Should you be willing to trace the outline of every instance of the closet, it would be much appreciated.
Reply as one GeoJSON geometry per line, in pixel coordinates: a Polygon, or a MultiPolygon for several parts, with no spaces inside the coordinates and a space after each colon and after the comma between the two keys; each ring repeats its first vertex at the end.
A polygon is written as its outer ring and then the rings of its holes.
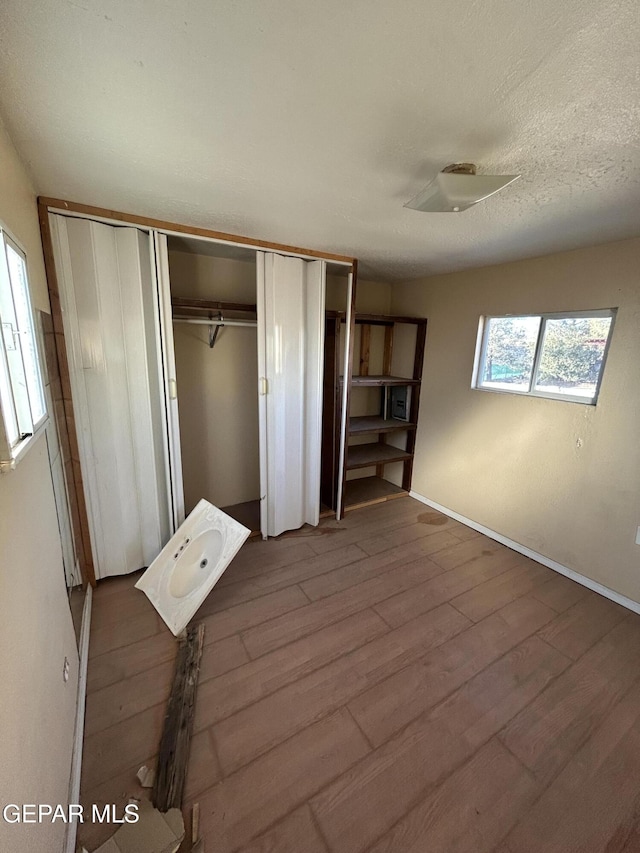
{"type": "Polygon", "coordinates": [[[203,496],[251,529],[254,535],[275,536],[306,524],[317,525],[320,517],[320,481],[326,261],[230,246],[199,238],[158,234],[156,238],[169,419],[168,429],[176,527],[203,496]]]}
{"type": "MultiPolygon", "coordinates": [[[[201,497],[208,500],[264,538],[318,523],[322,511],[337,514],[335,494],[322,507],[326,388],[326,312],[327,276],[341,280],[331,291],[333,311],[337,300],[344,321],[337,358],[347,367],[355,270],[353,259],[247,240],[53,200],[40,200],[52,309],[60,333],[56,337],[71,390],[68,420],[78,439],[82,488],[85,498],[96,578],[135,571],[149,564],[201,497]]],[[[347,400],[332,376],[329,381],[333,398],[330,455],[336,465],[336,483],[341,482],[346,434],[347,400]]]]}
{"type": "Polygon", "coordinates": [[[166,240],[176,387],[171,391],[175,396],[178,419],[184,507],[184,514],[188,515],[200,499],[204,498],[238,520],[256,534],[260,534],[260,467],[259,444],[257,299],[257,274],[256,253],[250,249],[231,247],[186,237],[169,236],[166,240]]]}

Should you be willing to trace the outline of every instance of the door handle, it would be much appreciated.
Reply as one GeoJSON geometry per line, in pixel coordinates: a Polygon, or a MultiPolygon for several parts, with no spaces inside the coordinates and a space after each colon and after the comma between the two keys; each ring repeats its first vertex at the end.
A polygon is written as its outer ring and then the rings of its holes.
{"type": "Polygon", "coordinates": [[[173,400],[173,399],[177,399],[177,384],[176,379],[169,379],[169,398],[173,400]]]}
{"type": "Polygon", "coordinates": [[[268,394],[268,381],[266,377],[260,377],[259,382],[259,395],[264,396],[268,394]]]}

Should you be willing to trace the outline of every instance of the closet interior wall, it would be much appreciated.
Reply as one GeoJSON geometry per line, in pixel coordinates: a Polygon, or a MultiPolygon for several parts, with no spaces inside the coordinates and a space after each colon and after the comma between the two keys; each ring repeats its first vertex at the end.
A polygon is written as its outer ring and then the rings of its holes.
{"type": "MultiPolygon", "coordinates": [[[[260,472],[257,379],[257,332],[255,327],[220,327],[214,347],[209,347],[209,327],[205,325],[173,323],[185,507],[187,515],[202,497],[222,508],[255,502],[255,520],[249,525],[254,531],[259,529],[260,472]]],[[[256,273],[255,252],[247,253],[246,259],[213,256],[198,251],[198,240],[185,252],[185,239],[175,240],[169,238],[169,266],[172,298],[207,300],[256,305],[256,273]]],[[[246,525],[249,518],[238,517],[246,525]]],[[[173,315],[182,313],[176,307],[173,315]]],[[[243,319],[256,319],[254,314],[243,319]]]]}

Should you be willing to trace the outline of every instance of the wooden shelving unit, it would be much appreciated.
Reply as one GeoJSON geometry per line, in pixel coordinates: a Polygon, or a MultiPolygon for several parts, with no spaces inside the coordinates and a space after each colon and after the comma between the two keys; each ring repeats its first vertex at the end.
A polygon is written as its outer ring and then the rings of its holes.
{"type": "MultiPolygon", "coordinates": [[[[352,372],[348,379],[348,386],[338,372],[340,357],[340,324],[345,322],[345,314],[338,312],[327,312],[325,335],[325,411],[323,423],[323,502],[332,508],[336,507],[338,494],[341,493],[343,511],[403,496],[410,491],[427,327],[427,318],[356,313],[352,318],[353,328],[360,325],[360,353],[351,359],[352,372]],[[346,438],[372,437],[367,443],[346,443],[342,482],[338,482],[340,465],[339,452],[340,427],[339,423],[340,401],[347,388],[351,389],[362,388],[380,388],[379,413],[353,416],[350,411],[346,438]],[[394,332],[401,323],[416,326],[415,345],[411,375],[399,376],[392,373],[394,332]],[[392,417],[388,407],[387,389],[407,387],[410,400],[407,421],[392,417]],[[384,347],[381,374],[370,373],[372,327],[384,327],[384,347]],[[385,466],[400,462],[403,466],[401,487],[384,479],[385,466]],[[375,476],[347,479],[347,471],[375,467],[375,476]],[[404,449],[394,446],[395,437],[406,435],[404,449]]],[[[349,409],[353,409],[353,394],[348,394],[349,409]]]]}
{"type": "Polygon", "coordinates": [[[362,444],[350,445],[347,449],[343,487],[343,505],[346,510],[402,496],[410,490],[412,474],[427,325],[426,318],[386,315],[356,314],[355,323],[361,326],[358,372],[353,372],[350,378],[352,388],[381,388],[379,415],[349,417],[349,437],[356,438],[364,435],[377,437],[377,441],[362,444]],[[413,355],[413,369],[411,375],[399,376],[392,373],[394,334],[400,324],[411,324],[416,326],[415,349],[413,355]],[[387,389],[405,386],[409,390],[410,402],[407,421],[393,418],[387,407],[387,389]],[[371,328],[382,325],[385,329],[382,374],[369,373],[371,338],[371,328]],[[384,479],[385,465],[402,462],[403,468],[401,487],[384,479]],[[359,479],[346,480],[346,471],[375,467],[376,475],[359,479]],[[404,450],[387,442],[400,434],[406,436],[404,450]]]}

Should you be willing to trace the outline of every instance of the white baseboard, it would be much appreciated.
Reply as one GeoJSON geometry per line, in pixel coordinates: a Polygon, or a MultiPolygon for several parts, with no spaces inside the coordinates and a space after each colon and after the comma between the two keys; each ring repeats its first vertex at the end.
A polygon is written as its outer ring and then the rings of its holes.
{"type": "Polygon", "coordinates": [[[452,510],[433,501],[414,491],[410,491],[410,496],[424,504],[446,515],[516,551],[557,572],[634,612],[640,614],[640,604],[613,590],[591,579],[492,530],[452,510]]]}
{"type": "MultiPolygon", "coordinates": [[[[93,588],[88,584],[83,607],[82,622],[79,644],[79,665],[75,728],[69,790],[69,803],[79,804],[82,760],[87,680],[88,660],[93,588]]],[[[75,853],[77,832],[77,823],[74,819],[67,826],[67,830],[64,853],[75,853]]]]}

